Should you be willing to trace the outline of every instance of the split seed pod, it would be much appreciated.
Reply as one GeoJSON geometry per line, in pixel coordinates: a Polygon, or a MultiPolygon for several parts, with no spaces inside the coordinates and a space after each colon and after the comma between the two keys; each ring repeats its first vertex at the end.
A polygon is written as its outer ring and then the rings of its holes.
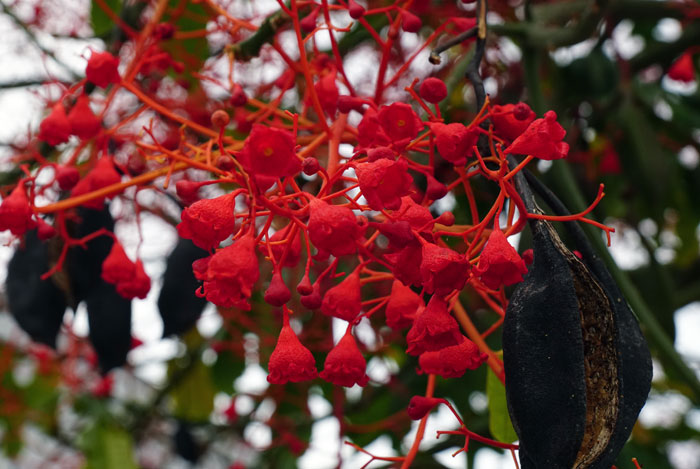
{"type": "MultiPolygon", "coordinates": [[[[506,314],[503,329],[503,345],[507,403],[512,422],[520,441],[520,460],[522,469],[542,468],[609,469],[626,441],[649,392],[651,380],[651,361],[649,351],[633,314],[602,262],[595,256],[579,227],[573,223],[570,230],[584,256],[583,262],[566,248],[552,226],[544,220],[530,220],[533,237],[534,262],[528,274],[512,295],[506,314]]],[[[517,189],[530,212],[539,212],[523,174],[516,176],[517,189]]]]}

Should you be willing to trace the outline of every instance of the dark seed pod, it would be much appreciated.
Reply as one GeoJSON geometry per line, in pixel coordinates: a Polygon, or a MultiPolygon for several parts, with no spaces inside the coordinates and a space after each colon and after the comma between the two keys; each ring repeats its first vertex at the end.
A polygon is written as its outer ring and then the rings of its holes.
{"type": "Polygon", "coordinates": [[[25,235],[24,244],[17,249],[9,263],[6,287],[9,310],[21,328],[30,335],[33,340],[55,348],[57,335],[60,329],[66,308],[66,299],[63,291],[58,287],[53,278],[41,280],[40,276],[49,270],[48,260],[49,256],[49,242],[43,242],[38,239],[36,230],[32,230],[25,235]]]}
{"type": "MultiPolygon", "coordinates": [[[[649,392],[651,380],[651,361],[649,351],[633,314],[605,267],[594,254],[579,227],[573,224],[572,233],[584,258],[583,262],[566,248],[551,225],[544,220],[531,220],[530,225],[533,235],[534,262],[526,278],[514,291],[507,309],[503,329],[503,344],[507,402],[512,421],[520,440],[521,468],[576,468],[609,469],[624,445],[649,392]]],[[[516,176],[517,189],[530,212],[539,212],[523,175],[516,176]]]]}
{"type": "Polygon", "coordinates": [[[198,297],[195,292],[201,283],[194,276],[192,269],[193,262],[208,255],[208,251],[202,249],[196,246],[189,240],[181,238],[168,258],[165,272],[163,276],[163,285],[158,300],[158,307],[163,323],[163,338],[174,334],[179,335],[189,330],[197,321],[207,303],[206,299],[198,297]]]}
{"type": "Polygon", "coordinates": [[[97,355],[100,370],[104,375],[112,369],[123,365],[126,361],[126,357],[131,347],[131,300],[126,299],[117,293],[114,286],[105,282],[100,279],[99,283],[86,299],[89,329],[89,337],[97,355]]]}

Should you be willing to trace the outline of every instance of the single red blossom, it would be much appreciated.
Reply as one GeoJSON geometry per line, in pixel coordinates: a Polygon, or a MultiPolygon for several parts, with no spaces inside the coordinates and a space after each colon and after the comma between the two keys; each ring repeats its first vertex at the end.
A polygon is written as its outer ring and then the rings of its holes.
{"type": "Polygon", "coordinates": [[[457,322],[450,314],[447,309],[447,304],[444,299],[437,295],[433,295],[424,310],[415,317],[412,327],[408,332],[406,338],[408,346],[406,351],[410,355],[417,356],[422,354],[427,351],[436,351],[460,343],[462,336],[457,322]]]}
{"type": "Polygon", "coordinates": [[[66,114],[65,107],[60,102],[53,106],[51,112],[41,123],[39,128],[38,139],[46,142],[50,145],[55,146],[59,144],[67,142],[71,134],[71,125],[66,114]]]}
{"type": "Polygon", "coordinates": [[[383,158],[373,162],[356,164],[355,170],[362,193],[370,207],[375,210],[389,209],[395,210],[401,207],[401,198],[410,192],[413,181],[407,170],[408,166],[404,158],[396,161],[383,158]]]}
{"type": "Polygon", "coordinates": [[[36,226],[36,222],[32,217],[33,213],[25,189],[23,181],[19,181],[11,193],[4,199],[0,205],[0,231],[9,230],[13,235],[20,236],[36,226]]]}
{"type": "Polygon", "coordinates": [[[546,160],[560,159],[566,157],[570,146],[567,143],[562,141],[566,132],[556,120],[558,115],[553,111],[548,111],[542,119],[538,119],[532,122],[524,132],[520,136],[516,138],[510,146],[504,150],[505,153],[529,155],[546,160]]]}
{"type": "Polygon", "coordinates": [[[255,239],[251,233],[239,239],[232,244],[217,251],[208,262],[206,276],[203,288],[204,294],[209,301],[221,307],[236,307],[243,310],[251,310],[248,301],[252,293],[252,289],[259,277],[258,261],[255,251],[255,239]]]}
{"type": "Polygon", "coordinates": [[[319,199],[313,198],[310,203],[310,214],[308,224],[308,232],[310,240],[318,249],[329,253],[336,257],[351,254],[357,251],[356,242],[362,237],[362,228],[358,225],[356,217],[349,208],[329,204],[319,199]]]}
{"type": "Polygon", "coordinates": [[[422,283],[428,293],[435,293],[439,295],[445,295],[450,293],[454,290],[461,290],[466,282],[470,266],[469,260],[463,255],[449,248],[443,248],[431,243],[425,242],[422,247],[422,261],[420,265],[420,270],[422,283]]]}
{"type": "Polygon", "coordinates": [[[183,179],[176,182],[176,192],[181,201],[186,204],[190,205],[200,200],[199,193],[198,195],[199,189],[203,186],[202,182],[192,181],[183,179]]]}
{"type": "Polygon", "coordinates": [[[260,184],[263,191],[270,186],[275,179],[297,175],[301,170],[301,160],[296,156],[294,138],[290,131],[265,126],[260,124],[255,124],[245,141],[242,150],[238,153],[237,158],[248,173],[255,176],[257,180],[269,182],[265,188],[264,184],[260,184]]]}
{"type": "Polygon", "coordinates": [[[413,243],[417,242],[415,235],[412,230],[410,224],[406,221],[391,222],[387,221],[381,222],[370,222],[368,226],[375,228],[390,241],[390,250],[394,250],[403,248],[413,243]]]}
{"type": "Polygon", "coordinates": [[[106,88],[109,84],[118,83],[122,80],[118,71],[119,59],[108,52],[99,52],[93,51],[87,63],[86,70],[86,76],[87,80],[102,88],[106,88]]]}
{"type": "Polygon", "coordinates": [[[459,344],[443,348],[438,351],[426,352],[419,357],[419,365],[423,373],[434,374],[447,378],[455,378],[463,376],[467,369],[474,370],[478,368],[488,358],[487,354],[480,352],[476,344],[464,336],[459,344]]]}
{"type": "Polygon", "coordinates": [[[335,70],[324,75],[320,80],[315,83],[314,87],[322,108],[327,115],[329,117],[333,118],[336,113],[338,105],[339,93],[336,83],[337,72],[335,70]]]}
{"type": "Polygon", "coordinates": [[[498,229],[491,232],[486,245],[481,253],[478,265],[473,270],[473,275],[481,277],[481,281],[489,288],[496,289],[503,285],[511,285],[519,282],[523,280],[523,275],[527,273],[527,268],[524,261],[508,241],[504,233],[498,229]]]}
{"type": "Polygon", "coordinates": [[[377,116],[379,122],[392,143],[395,147],[402,148],[417,136],[419,132],[424,127],[423,123],[410,105],[405,103],[395,103],[388,105],[380,106],[377,116]]]}
{"type": "Polygon", "coordinates": [[[57,235],[56,229],[41,218],[39,216],[36,221],[37,231],[37,235],[39,239],[43,241],[51,238],[57,235]]]}
{"type": "Polygon", "coordinates": [[[71,129],[71,133],[84,140],[90,139],[96,136],[102,128],[100,119],[95,115],[90,107],[90,100],[88,95],[82,94],[77,99],[67,116],[71,129]]]}
{"type": "Polygon", "coordinates": [[[387,254],[383,255],[392,266],[395,277],[405,285],[410,285],[421,286],[421,275],[420,268],[422,261],[422,246],[418,243],[412,243],[394,253],[387,254]]]}
{"type": "Polygon", "coordinates": [[[342,113],[348,113],[353,110],[360,112],[363,112],[363,106],[365,102],[362,98],[346,95],[339,95],[337,103],[338,110],[342,113]]]}
{"type": "Polygon", "coordinates": [[[414,230],[431,230],[432,226],[429,224],[434,220],[428,208],[418,204],[409,196],[405,196],[401,198],[401,205],[398,211],[394,213],[394,217],[398,220],[407,221],[414,230]]]}
{"type": "Polygon", "coordinates": [[[445,83],[440,79],[436,77],[427,77],[421,84],[419,91],[421,98],[430,103],[436,104],[446,98],[448,92],[445,83]]]}
{"type": "Polygon", "coordinates": [[[444,399],[420,396],[413,396],[410,401],[407,410],[409,417],[413,420],[420,420],[433,410],[438,405],[445,402],[444,399]]]}
{"type": "MultiPolygon", "coordinates": [[[[292,240],[289,235],[293,227],[294,223],[290,223],[280,230],[276,231],[270,238],[270,248],[277,263],[282,260],[283,253],[287,250],[287,256],[281,266],[292,267],[297,265],[300,259],[302,246],[299,229],[292,240]],[[289,248],[287,249],[288,244],[289,248]]],[[[268,254],[266,245],[259,248],[263,256],[268,254]]]]}
{"type": "Polygon", "coordinates": [[[429,125],[435,137],[435,141],[439,154],[446,160],[458,166],[465,165],[468,158],[474,154],[474,148],[480,135],[478,127],[467,127],[460,123],[445,124],[436,122],[429,125]]]}
{"type": "Polygon", "coordinates": [[[414,33],[418,32],[422,26],[422,22],[419,17],[405,9],[401,11],[401,26],[404,31],[414,33]]]}
{"type": "Polygon", "coordinates": [[[146,273],[141,260],[139,259],[134,263],[134,267],[132,275],[127,281],[120,282],[115,285],[117,293],[118,293],[125,298],[130,299],[136,298],[145,299],[150,289],[151,283],[150,279],[146,273]]]}
{"type": "Polygon", "coordinates": [[[358,145],[359,149],[377,146],[388,146],[391,142],[391,140],[380,123],[378,113],[370,106],[364,113],[363,118],[358,125],[358,145]]]}
{"type": "Polygon", "coordinates": [[[66,191],[70,190],[77,184],[80,179],[80,174],[76,167],[71,166],[59,165],[55,165],[55,179],[60,189],[66,191]]]}
{"type": "Polygon", "coordinates": [[[670,78],[677,81],[688,83],[695,81],[695,69],[691,52],[686,51],[675,61],[671,65],[667,73],[670,78]]]}
{"type": "Polygon", "coordinates": [[[351,332],[353,326],[349,325],[344,335],[331,351],[328,354],[325,361],[323,371],[318,375],[324,380],[334,384],[347,387],[351,387],[357,384],[363,387],[368,383],[369,378],[366,374],[366,363],[351,332]]]}
{"type": "MultiPolygon", "coordinates": [[[[461,16],[457,17],[450,17],[448,21],[453,27],[448,28],[448,32],[452,34],[459,34],[475,27],[476,25],[476,18],[474,17],[469,18],[461,16]]],[[[474,36],[463,41],[463,43],[467,43],[470,41],[474,40],[474,36]]]]}
{"type": "Polygon", "coordinates": [[[279,335],[277,343],[269,359],[267,381],[273,384],[284,384],[288,382],[300,382],[314,379],[318,374],[314,357],[308,349],[302,345],[298,338],[290,326],[287,310],[284,313],[283,326],[279,335]]]}
{"type": "Polygon", "coordinates": [[[395,151],[388,147],[382,146],[378,146],[367,151],[368,162],[374,162],[381,159],[385,159],[395,161],[397,155],[395,151]]]}
{"type": "Polygon", "coordinates": [[[309,33],[313,31],[316,27],[317,18],[319,14],[320,10],[320,6],[316,6],[316,7],[312,9],[310,13],[300,20],[300,26],[303,32],[309,33]]]}
{"type": "Polygon", "coordinates": [[[353,321],[361,311],[360,267],[358,267],[337,285],[329,289],[323,297],[321,308],[321,312],[325,315],[339,318],[349,322],[353,321]]]}
{"type": "Polygon", "coordinates": [[[494,130],[496,134],[510,141],[514,140],[522,134],[535,119],[536,115],[528,105],[524,103],[515,104],[497,105],[492,107],[490,115],[494,126],[494,130]]]}
{"type": "Polygon", "coordinates": [[[358,19],[365,15],[365,8],[363,7],[354,0],[348,0],[348,9],[350,16],[354,19],[358,19]]]}
{"type": "Polygon", "coordinates": [[[102,263],[102,272],[101,277],[106,282],[115,285],[116,291],[122,296],[128,299],[139,298],[145,298],[150,288],[150,279],[146,274],[140,259],[135,263],[130,260],[119,242],[115,240],[109,254],[102,263]]]}
{"type": "Polygon", "coordinates": [[[264,300],[273,306],[280,307],[287,303],[291,298],[291,292],[284,282],[280,271],[276,271],[271,278],[269,286],[264,295],[264,300]]]}
{"type": "Polygon", "coordinates": [[[240,84],[235,83],[232,90],[230,101],[231,105],[235,107],[239,107],[243,106],[248,102],[248,98],[245,92],[240,84]]]}
{"type": "Polygon", "coordinates": [[[183,210],[181,215],[182,221],[177,226],[177,230],[180,237],[192,240],[195,245],[203,249],[210,250],[218,245],[222,241],[232,234],[235,227],[235,194],[231,193],[211,199],[201,199],[183,210]]]}
{"type": "Polygon", "coordinates": [[[91,191],[97,190],[111,185],[118,184],[121,180],[121,176],[115,168],[112,157],[108,156],[104,156],[98,159],[93,169],[88,176],[90,180],[90,187],[91,191]]]}
{"type": "Polygon", "coordinates": [[[310,310],[316,310],[322,306],[323,298],[321,295],[321,278],[319,277],[311,286],[311,291],[306,294],[302,294],[300,301],[303,306],[310,310]]]}
{"type": "Polygon", "coordinates": [[[385,309],[386,320],[386,324],[390,327],[395,330],[410,326],[419,309],[425,305],[422,298],[409,287],[404,285],[401,281],[394,279],[392,286],[390,296],[385,309]]]}

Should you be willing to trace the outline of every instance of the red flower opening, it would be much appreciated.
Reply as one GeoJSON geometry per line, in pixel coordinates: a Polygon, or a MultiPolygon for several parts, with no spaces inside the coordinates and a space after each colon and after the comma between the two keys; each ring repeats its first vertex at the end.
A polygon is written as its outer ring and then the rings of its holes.
{"type": "Polygon", "coordinates": [[[235,307],[245,310],[251,310],[248,301],[252,293],[252,289],[259,277],[258,262],[255,251],[255,239],[250,233],[236,241],[232,244],[217,251],[210,259],[207,266],[205,281],[203,287],[204,294],[208,300],[219,306],[226,307],[235,307]]]}
{"type": "Polygon", "coordinates": [[[484,248],[480,256],[478,265],[473,269],[473,274],[481,277],[481,281],[489,288],[496,289],[503,285],[511,285],[519,282],[523,280],[523,275],[527,273],[527,268],[524,261],[513,247],[508,242],[504,233],[497,229],[492,231],[484,248]]]}
{"type": "Polygon", "coordinates": [[[407,170],[407,162],[403,159],[393,161],[389,159],[383,158],[372,162],[358,164],[355,169],[361,191],[371,208],[375,210],[389,209],[394,210],[401,206],[401,197],[409,193],[413,181],[407,170]]]}
{"type": "Polygon", "coordinates": [[[357,223],[355,215],[349,208],[329,204],[319,199],[313,198],[310,203],[310,215],[308,223],[308,232],[311,242],[319,249],[338,257],[356,252],[356,241],[362,236],[362,229],[357,223]]]}
{"type": "Polygon", "coordinates": [[[419,89],[420,96],[426,101],[432,103],[437,103],[446,98],[448,93],[446,85],[441,79],[434,77],[429,77],[423,81],[419,89]]]}
{"type": "Polygon", "coordinates": [[[425,309],[421,313],[417,315],[411,328],[407,334],[407,353],[415,356],[420,355],[427,351],[434,351],[460,343],[462,337],[457,322],[449,313],[447,309],[447,303],[439,295],[433,295],[425,309]]]}
{"type": "Polygon", "coordinates": [[[340,386],[351,387],[357,384],[364,387],[368,383],[369,378],[366,374],[366,363],[351,332],[352,326],[349,325],[344,335],[341,339],[329,353],[324,364],[324,370],[318,375],[324,380],[340,386]]]}
{"type": "Polygon", "coordinates": [[[449,248],[440,247],[434,244],[425,242],[422,247],[422,260],[420,266],[421,277],[423,285],[428,293],[435,293],[439,295],[445,295],[450,293],[454,290],[461,290],[464,286],[468,277],[470,265],[469,261],[465,256],[458,253],[449,248]]]}
{"type": "Polygon", "coordinates": [[[396,147],[402,148],[417,136],[419,131],[423,128],[423,123],[410,105],[403,103],[392,103],[394,104],[381,106],[378,112],[377,117],[379,122],[392,143],[396,147]]]}
{"type": "Polygon", "coordinates": [[[23,181],[19,181],[17,185],[10,194],[4,199],[0,205],[0,231],[10,230],[13,235],[20,236],[36,226],[36,222],[32,218],[33,213],[26,194],[23,181]]]}
{"type": "Polygon", "coordinates": [[[232,234],[235,227],[235,193],[230,193],[211,199],[201,199],[183,210],[181,223],[177,225],[178,234],[183,238],[192,240],[195,245],[203,249],[210,250],[218,245],[222,241],[232,234]]]}
{"type": "Polygon", "coordinates": [[[119,59],[108,52],[99,52],[93,51],[88,61],[86,68],[86,76],[87,80],[102,88],[106,88],[110,84],[120,82],[121,78],[118,71],[119,59]]]}
{"type": "Polygon", "coordinates": [[[548,111],[544,118],[535,120],[529,126],[504,152],[513,154],[530,155],[541,159],[548,160],[560,159],[566,157],[570,146],[562,140],[567,132],[556,122],[557,116],[554,111],[548,111]]]}
{"type": "Polygon", "coordinates": [[[67,142],[71,133],[71,125],[66,114],[63,104],[59,103],[53,107],[51,112],[41,123],[39,128],[38,139],[46,142],[50,145],[55,146],[59,144],[67,142]]]}
{"type": "Polygon", "coordinates": [[[496,134],[505,138],[510,141],[514,140],[522,134],[535,119],[536,115],[527,104],[523,103],[514,104],[498,105],[493,106],[490,114],[496,134]]]}
{"type": "Polygon", "coordinates": [[[438,151],[443,158],[457,166],[461,166],[466,164],[467,158],[474,154],[474,147],[478,140],[480,133],[477,127],[466,127],[460,123],[442,124],[444,123],[431,123],[430,127],[435,136],[435,141],[438,151]]]}
{"type": "Polygon", "coordinates": [[[274,179],[297,175],[301,170],[301,161],[296,155],[294,137],[289,131],[265,126],[260,124],[254,124],[252,130],[237,157],[247,172],[255,177],[262,190],[270,186],[274,179]]]}
{"type": "Polygon", "coordinates": [[[93,112],[90,106],[90,100],[88,96],[84,94],[79,96],[67,117],[70,124],[72,134],[84,140],[93,138],[98,134],[101,129],[101,122],[93,112]]]}

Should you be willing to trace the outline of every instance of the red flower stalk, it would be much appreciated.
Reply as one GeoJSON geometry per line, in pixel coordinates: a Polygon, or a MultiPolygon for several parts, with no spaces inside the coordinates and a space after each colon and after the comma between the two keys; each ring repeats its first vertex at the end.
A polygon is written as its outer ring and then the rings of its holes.
{"type": "Polygon", "coordinates": [[[445,84],[441,79],[434,77],[428,77],[421,84],[419,91],[421,98],[430,103],[435,104],[445,99],[448,92],[445,84]]]}
{"type": "Polygon", "coordinates": [[[77,99],[74,105],[68,114],[67,118],[70,124],[72,134],[84,140],[90,139],[96,136],[101,131],[101,122],[93,112],[90,106],[90,98],[86,95],[82,93],[77,99]]]}
{"type": "Polygon", "coordinates": [[[321,308],[321,312],[325,315],[339,318],[351,322],[357,317],[361,310],[360,269],[359,265],[355,270],[348,275],[342,282],[328,290],[323,297],[321,308]]]}
{"type": "Polygon", "coordinates": [[[478,140],[480,133],[477,127],[472,127],[468,128],[460,123],[442,124],[444,123],[431,123],[430,127],[435,137],[435,141],[439,154],[446,160],[458,166],[465,165],[468,157],[472,156],[474,152],[474,147],[478,140]]]}
{"type": "MultiPolygon", "coordinates": [[[[270,244],[270,248],[277,263],[281,261],[284,252],[288,245],[287,255],[282,266],[293,267],[297,265],[300,259],[302,246],[299,229],[292,240],[289,235],[295,223],[290,223],[282,229],[277,231],[269,238],[270,244]]],[[[264,255],[267,255],[267,247],[261,245],[260,250],[264,255]]]]}
{"type": "Polygon", "coordinates": [[[462,340],[459,344],[446,347],[438,351],[429,351],[420,355],[419,360],[419,364],[422,372],[428,374],[435,374],[447,378],[455,378],[463,376],[467,369],[474,370],[480,366],[488,357],[486,354],[480,352],[477,346],[470,340],[462,335],[462,340]]]}
{"type": "Polygon", "coordinates": [[[394,330],[400,329],[411,325],[419,309],[425,305],[422,298],[409,287],[404,285],[398,280],[394,280],[391,290],[390,296],[385,309],[386,320],[386,324],[394,330]]]}
{"type": "Polygon", "coordinates": [[[283,319],[283,326],[280,332],[276,346],[270,357],[268,365],[268,372],[267,381],[273,384],[284,384],[288,382],[299,382],[314,379],[318,375],[314,357],[308,349],[302,345],[298,338],[290,326],[289,321],[288,313],[285,307],[283,319]]]}
{"type": "Polygon", "coordinates": [[[396,210],[401,206],[401,197],[409,193],[413,181],[407,170],[407,163],[403,158],[396,161],[383,158],[369,163],[363,163],[356,165],[355,169],[360,188],[370,207],[375,210],[389,209],[396,210]]]}
{"type": "Polygon", "coordinates": [[[0,205],[0,231],[10,230],[13,235],[20,236],[36,226],[36,222],[32,218],[33,213],[24,186],[23,180],[20,180],[9,196],[4,199],[0,205]]]}
{"type": "Polygon", "coordinates": [[[106,88],[109,84],[121,82],[121,78],[118,71],[119,59],[108,52],[99,52],[93,51],[88,61],[86,68],[86,76],[87,80],[102,88],[106,88]]]}
{"type": "Polygon", "coordinates": [[[178,234],[183,238],[192,240],[195,245],[203,249],[210,250],[218,245],[222,241],[232,234],[235,227],[235,193],[230,193],[211,199],[201,199],[183,210],[181,215],[182,221],[177,226],[178,234]]]}
{"type": "Polygon", "coordinates": [[[425,242],[422,247],[422,260],[420,266],[420,270],[422,283],[428,293],[435,293],[439,295],[445,295],[450,293],[454,290],[461,290],[466,282],[470,266],[469,260],[465,256],[458,253],[449,248],[443,248],[431,243],[425,242]]]}
{"type": "Polygon", "coordinates": [[[368,383],[369,378],[366,374],[366,363],[351,332],[353,326],[349,325],[344,335],[327,356],[324,365],[324,370],[318,375],[324,380],[334,384],[347,387],[351,387],[356,384],[363,387],[368,383]]]}
{"type": "Polygon", "coordinates": [[[116,239],[113,244],[110,252],[103,262],[102,267],[102,279],[106,282],[115,285],[116,291],[122,296],[128,299],[132,299],[137,297],[142,299],[146,297],[150,289],[150,279],[146,274],[140,259],[135,263],[128,258],[121,244],[116,239]]]}
{"type": "Polygon", "coordinates": [[[252,234],[247,234],[232,244],[217,251],[208,261],[205,281],[203,285],[204,294],[209,301],[221,307],[236,307],[246,311],[251,309],[248,303],[253,287],[259,277],[258,261],[255,251],[255,240],[252,234]]]}
{"type": "Polygon", "coordinates": [[[481,253],[478,265],[473,270],[473,275],[481,277],[481,281],[489,288],[496,289],[503,285],[511,285],[519,282],[523,280],[523,275],[527,273],[527,268],[524,261],[513,247],[508,242],[504,233],[498,229],[491,232],[486,245],[481,253]]]}
{"type": "Polygon", "coordinates": [[[513,154],[530,155],[541,159],[548,160],[560,159],[566,157],[570,146],[562,140],[567,132],[556,122],[557,116],[554,111],[548,111],[542,119],[538,119],[532,122],[529,126],[504,152],[513,154]]]}
{"type": "Polygon", "coordinates": [[[395,147],[402,148],[417,136],[419,131],[424,127],[423,123],[409,104],[403,103],[392,103],[394,104],[381,106],[377,115],[378,120],[385,132],[392,142],[395,147]]]}
{"type": "Polygon", "coordinates": [[[265,126],[260,124],[254,124],[252,129],[237,157],[247,172],[255,177],[262,190],[268,187],[277,179],[298,174],[301,170],[301,160],[296,156],[294,137],[289,131],[265,126]]]}
{"type": "Polygon", "coordinates": [[[52,109],[51,113],[42,121],[39,128],[38,139],[46,142],[50,145],[55,146],[62,143],[67,142],[71,133],[71,125],[66,114],[63,104],[57,103],[52,109]]]}
{"type": "Polygon", "coordinates": [[[420,396],[413,396],[410,401],[407,410],[409,417],[413,420],[420,420],[433,410],[438,405],[445,402],[444,399],[420,396]]]}
{"type": "Polygon", "coordinates": [[[690,83],[695,81],[695,70],[692,55],[690,52],[685,52],[672,64],[668,71],[669,78],[686,83],[690,83]]]}
{"type": "Polygon", "coordinates": [[[355,215],[349,208],[329,204],[319,199],[310,200],[310,214],[308,224],[308,232],[310,240],[318,249],[329,253],[336,257],[356,253],[356,243],[362,235],[362,229],[357,223],[355,215]]]}
{"type": "Polygon", "coordinates": [[[449,313],[447,309],[447,303],[439,295],[433,295],[425,309],[419,314],[416,317],[411,328],[407,334],[407,353],[415,356],[420,355],[427,351],[436,351],[446,347],[459,344],[461,340],[462,336],[460,332],[458,323],[449,313]]]}
{"type": "Polygon", "coordinates": [[[523,103],[514,104],[498,105],[493,106],[490,114],[494,126],[494,130],[496,134],[510,141],[514,140],[522,134],[535,119],[536,115],[527,104],[523,103]]]}

